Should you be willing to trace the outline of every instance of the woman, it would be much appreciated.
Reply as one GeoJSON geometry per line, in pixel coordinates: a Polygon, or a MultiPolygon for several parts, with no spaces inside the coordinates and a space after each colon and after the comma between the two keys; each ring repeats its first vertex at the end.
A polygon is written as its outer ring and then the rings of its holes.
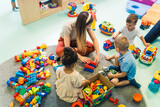
{"type": "Polygon", "coordinates": [[[94,33],[92,29],[91,30],[91,25],[93,21],[93,18],[91,14],[87,12],[81,12],[77,18],[77,20],[68,21],[63,27],[61,35],[58,41],[58,44],[56,49],[56,53],[58,57],[61,57],[63,52],[63,48],[66,47],[71,47],[77,52],[78,56],[79,59],[85,63],[87,63],[91,60],[88,58],[84,56],[87,55],[91,53],[95,50],[96,50],[96,56],[94,61],[97,63],[99,63],[100,59],[99,47],[98,42],[94,33]],[[87,41],[86,40],[86,31],[87,31],[93,43],[93,45],[91,42],[87,41]]]}

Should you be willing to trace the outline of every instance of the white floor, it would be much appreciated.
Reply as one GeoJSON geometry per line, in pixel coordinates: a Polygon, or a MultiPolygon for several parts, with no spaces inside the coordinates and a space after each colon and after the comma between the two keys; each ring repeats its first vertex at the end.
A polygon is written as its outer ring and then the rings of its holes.
{"type": "MultiPolygon", "coordinates": [[[[15,55],[22,53],[24,50],[28,50],[36,48],[37,45],[42,45],[40,44],[45,43],[48,45],[56,45],[63,25],[67,20],[72,18],[67,17],[68,9],[65,10],[54,14],[42,19],[27,25],[23,26],[19,12],[12,12],[11,3],[7,0],[3,0],[1,4],[0,15],[0,29],[1,33],[0,40],[0,64],[7,60],[15,55]]],[[[109,38],[111,38],[101,33],[100,32],[98,26],[101,22],[105,21],[109,21],[114,24],[117,33],[120,29],[120,28],[124,26],[126,18],[126,17],[130,14],[125,11],[127,0],[88,0],[96,4],[97,16],[96,30],[95,33],[99,43],[100,51],[101,53],[109,55],[112,55],[116,53],[114,49],[108,52],[104,51],[102,47],[103,45],[103,41],[109,38]]],[[[137,61],[137,73],[136,78],[142,85],[141,92],[142,90],[143,97],[147,106],[148,107],[159,107],[160,103],[159,101],[160,97],[160,91],[156,94],[154,94],[147,89],[148,85],[153,76],[155,70],[159,70],[160,68],[159,64],[160,60],[159,50],[157,56],[157,57],[154,63],[150,66],[146,66],[142,64],[137,61]]],[[[135,45],[139,47],[142,51],[145,48],[139,38],[135,38],[135,45]]],[[[79,13],[82,9],[82,4],[78,5],[77,13],[79,13]]],[[[144,31],[141,30],[141,33],[144,35],[152,28],[149,29],[144,31]]],[[[158,42],[156,42],[152,44],[160,48],[158,42]]],[[[141,22],[140,19],[137,24],[138,28],[141,22]]],[[[86,39],[90,40],[90,37],[86,39]]]]}

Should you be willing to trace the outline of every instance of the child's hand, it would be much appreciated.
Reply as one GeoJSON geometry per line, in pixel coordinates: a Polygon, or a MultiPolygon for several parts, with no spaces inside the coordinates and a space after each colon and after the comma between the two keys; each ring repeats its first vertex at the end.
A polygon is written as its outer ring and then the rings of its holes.
{"type": "Polygon", "coordinates": [[[110,71],[107,76],[109,77],[107,78],[111,78],[109,79],[113,78],[113,75],[110,71]]]}
{"type": "Polygon", "coordinates": [[[150,43],[146,43],[145,45],[146,47],[150,46],[150,43]]]}
{"type": "Polygon", "coordinates": [[[106,55],[107,56],[104,56],[106,60],[111,60],[111,58],[110,57],[106,55]]]}
{"type": "Polygon", "coordinates": [[[111,37],[113,38],[114,39],[118,36],[115,35],[111,37]]]}

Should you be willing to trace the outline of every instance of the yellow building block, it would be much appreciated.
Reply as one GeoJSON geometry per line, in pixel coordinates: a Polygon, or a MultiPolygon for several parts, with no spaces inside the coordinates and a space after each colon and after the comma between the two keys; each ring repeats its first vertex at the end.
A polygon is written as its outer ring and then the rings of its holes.
{"type": "Polygon", "coordinates": [[[153,78],[158,80],[159,82],[160,80],[160,71],[158,70],[157,70],[154,75],[153,78]]]}

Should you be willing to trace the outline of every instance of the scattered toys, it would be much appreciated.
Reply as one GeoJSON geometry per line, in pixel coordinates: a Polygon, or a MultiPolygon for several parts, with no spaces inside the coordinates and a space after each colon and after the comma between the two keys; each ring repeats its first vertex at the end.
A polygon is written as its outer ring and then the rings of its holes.
{"type": "Polygon", "coordinates": [[[84,69],[84,71],[92,72],[93,74],[94,71],[94,67],[95,69],[97,65],[98,64],[92,61],[90,61],[90,62],[85,64],[84,69]]]}
{"type": "Polygon", "coordinates": [[[143,30],[148,29],[150,27],[151,23],[151,21],[142,21],[140,28],[143,30]]]}
{"type": "Polygon", "coordinates": [[[70,106],[73,107],[83,107],[83,103],[82,105],[79,101],[75,102],[70,106]]]}
{"type": "Polygon", "coordinates": [[[21,61],[21,65],[20,70],[15,73],[15,77],[12,77],[6,82],[8,86],[10,86],[16,89],[16,92],[13,97],[14,97],[15,100],[19,101],[21,106],[22,106],[25,101],[27,101],[26,102],[25,106],[28,107],[36,106],[37,107],[41,104],[41,101],[42,97],[48,96],[46,95],[51,92],[51,85],[48,83],[45,84],[45,86],[42,82],[38,84],[38,87],[36,84],[40,79],[43,80],[44,80],[49,77],[50,77],[51,73],[49,70],[44,71],[45,67],[43,67],[48,65],[47,60],[49,60],[49,58],[45,56],[44,52],[42,52],[44,48],[45,49],[47,47],[46,44],[43,44],[43,45],[36,47],[38,48],[34,51],[24,51],[24,54],[17,56],[15,56],[15,60],[16,62],[21,61]],[[21,86],[25,84],[26,82],[27,86],[21,86]],[[41,52],[41,56],[37,56],[40,54],[41,52]]]}
{"type": "Polygon", "coordinates": [[[114,105],[117,105],[119,100],[116,98],[114,101],[114,99],[110,97],[109,100],[110,101],[114,103],[114,105]]]}
{"type": "Polygon", "coordinates": [[[138,93],[135,93],[133,97],[134,101],[139,102],[142,100],[142,95],[138,93]]]}
{"type": "Polygon", "coordinates": [[[71,11],[68,12],[68,16],[71,17],[77,17],[78,15],[76,12],[77,6],[74,2],[70,2],[68,5],[68,9],[71,11]]]}
{"type": "Polygon", "coordinates": [[[114,39],[112,38],[109,39],[104,41],[103,44],[103,49],[107,51],[115,48],[114,45],[114,39]]]}
{"type": "Polygon", "coordinates": [[[113,35],[113,34],[115,31],[114,27],[113,29],[113,24],[109,23],[111,22],[103,21],[105,22],[102,22],[99,26],[100,31],[105,34],[109,36],[113,35]]]}
{"type": "Polygon", "coordinates": [[[152,82],[150,82],[148,87],[151,92],[156,93],[158,92],[160,85],[160,71],[158,70],[157,70],[154,75],[151,81],[152,82]]]}
{"type": "Polygon", "coordinates": [[[151,45],[147,47],[146,47],[143,52],[144,53],[140,56],[139,60],[140,58],[140,61],[146,64],[152,64],[154,58],[155,58],[158,48],[155,46],[151,46],[151,45]]]}

